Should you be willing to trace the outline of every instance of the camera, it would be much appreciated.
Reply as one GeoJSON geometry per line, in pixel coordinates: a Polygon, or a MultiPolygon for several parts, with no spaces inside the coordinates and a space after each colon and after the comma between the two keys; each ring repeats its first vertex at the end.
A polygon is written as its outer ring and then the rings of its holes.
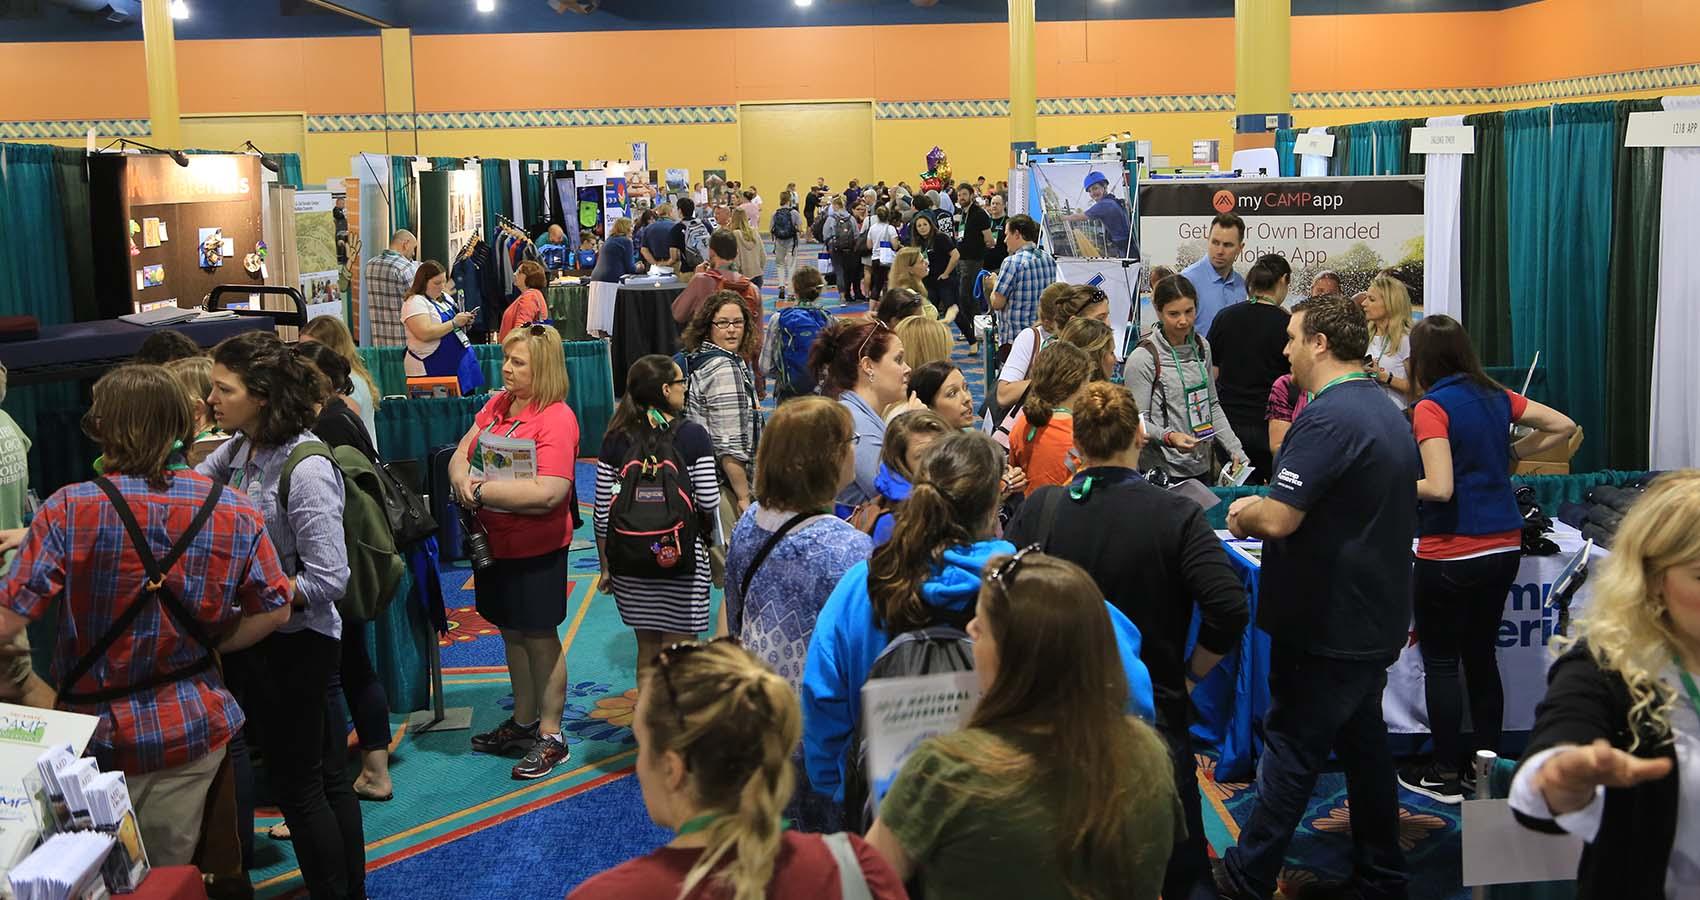
{"type": "Polygon", "coordinates": [[[491,567],[494,563],[489,544],[488,535],[481,523],[473,513],[462,508],[458,510],[464,534],[464,548],[472,568],[476,571],[482,571],[491,567]]]}

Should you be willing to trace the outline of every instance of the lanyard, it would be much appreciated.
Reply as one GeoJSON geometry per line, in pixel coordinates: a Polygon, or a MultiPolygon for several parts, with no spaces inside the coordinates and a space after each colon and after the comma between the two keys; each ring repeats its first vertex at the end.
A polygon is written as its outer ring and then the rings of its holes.
{"type": "Polygon", "coordinates": [[[1693,708],[1697,717],[1700,717],[1700,689],[1684,667],[1680,658],[1673,656],[1673,662],[1676,666],[1679,677],[1684,689],[1688,701],[1693,708]]]}
{"type": "Polygon", "coordinates": [[[1320,390],[1307,394],[1307,402],[1313,402],[1331,388],[1340,383],[1353,380],[1367,380],[1371,378],[1366,372],[1352,372],[1338,377],[1325,384],[1320,390]]]}
{"type": "MultiPolygon", "coordinates": [[[[1164,335],[1163,341],[1167,346],[1176,370],[1180,375],[1183,398],[1198,387],[1205,388],[1207,399],[1214,403],[1213,388],[1210,383],[1209,374],[1201,344],[1197,346],[1200,381],[1189,388],[1186,382],[1185,371],[1173,346],[1164,335]]],[[[1186,414],[1189,427],[1196,431],[1198,423],[1193,420],[1191,404],[1183,402],[1183,407],[1186,414]]],[[[1196,335],[1189,334],[1187,339],[1190,343],[1196,340],[1196,335]]]]}
{"type": "Polygon", "coordinates": [[[676,831],[676,838],[681,838],[705,830],[721,817],[719,813],[712,813],[697,816],[682,823],[676,831]]]}
{"type": "Polygon", "coordinates": [[[1272,298],[1259,297],[1254,295],[1247,298],[1248,302],[1255,304],[1259,303],[1276,307],[1280,307],[1280,303],[1272,298]]]}

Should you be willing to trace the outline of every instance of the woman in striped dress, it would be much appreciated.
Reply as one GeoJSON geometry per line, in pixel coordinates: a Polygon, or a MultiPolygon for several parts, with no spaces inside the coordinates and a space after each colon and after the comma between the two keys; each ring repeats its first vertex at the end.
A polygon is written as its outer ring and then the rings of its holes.
{"type": "Polygon", "coordinates": [[[602,572],[597,590],[613,594],[623,622],[636,632],[639,684],[662,647],[694,638],[709,627],[710,569],[708,547],[714,537],[713,521],[719,498],[714,443],[703,426],[682,417],[687,379],[670,357],[652,353],[633,362],[626,380],[626,390],[608,427],[598,459],[594,513],[594,526],[602,572]],[[692,573],[670,578],[610,575],[606,550],[610,508],[624,463],[653,454],[664,460],[671,452],[688,482],[702,528],[692,573]]]}

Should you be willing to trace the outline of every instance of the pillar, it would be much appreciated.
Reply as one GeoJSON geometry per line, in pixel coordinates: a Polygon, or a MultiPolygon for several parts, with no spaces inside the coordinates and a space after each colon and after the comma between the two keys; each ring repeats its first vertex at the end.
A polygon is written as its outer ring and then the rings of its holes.
{"type": "Polygon", "coordinates": [[[1291,0],[1235,0],[1235,29],[1236,149],[1274,146],[1274,126],[1269,123],[1267,116],[1282,116],[1281,122],[1290,125],[1291,103],[1290,52],[1291,0]]]}
{"type": "Polygon", "coordinates": [[[142,0],[142,17],[150,130],[149,143],[167,149],[179,149],[181,145],[180,106],[175,61],[174,25],[170,10],[170,0],[142,0]]]}
{"type": "Polygon", "coordinates": [[[1035,0],[1008,0],[1009,58],[1009,109],[1011,160],[1012,166],[1018,150],[1036,148],[1037,129],[1035,0]]]}
{"type": "Polygon", "coordinates": [[[386,153],[392,155],[419,156],[417,133],[414,121],[415,106],[411,30],[407,28],[382,28],[380,32],[385,114],[386,153]]]}

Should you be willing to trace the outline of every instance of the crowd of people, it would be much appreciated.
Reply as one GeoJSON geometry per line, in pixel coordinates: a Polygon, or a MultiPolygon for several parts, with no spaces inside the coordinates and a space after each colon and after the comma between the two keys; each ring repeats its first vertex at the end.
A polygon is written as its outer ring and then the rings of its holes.
{"type": "MultiPolygon", "coordinates": [[[[601,579],[635,642],[637,774],[649,818],[675,835],[667,845],[585,881],[572,898],[853,896],[1270,897],[1321,770],[1336,758],[1351,796],[1352,887],[1366,897],[1405,897],[1410,874],[1400,844],[1398,790],[1460,803],[1475,750],[1498,750],[1504,706],[1494,646],[1522,542],[1512,463],[1572,439],[1574,422],[1488,378],[1462,325],[1440,314],[1413,323],[1409,288],[1389,273],[1352,299],[1327,272],[1289,309],[1292,268],[1271,255],[1238,272],[1245,223],[1218,215],[1204,257],[1181,272],[1152,272],[1153,324],[1121,362],[1102,290],[1060,282],[1034,222],[982,181],[935,193],[851,185],[835,195],[820,181],[800,203],[789,185],[766,223],[790,301],[769,317],[759,295],[765,259],[761,193],[732,183],[661,207],[636,236],[622,219],[601,251],[635,267],[699,265],[674,307],[682,351],[635,360],[596,459],[592,521],[601,579]],[[1271,637],[1269,704],[1254,804],[1234,845],[1213,869],[1198,789],[1190,694],[1253,626],[1271,637]],[[909,674],[917,653],[973,677],[979,696],[963,728],[916,745],[893,777],[870,778],[863,694],[875,680],[909,674]],[[1170,485],[1214,481],[1223,466],[1251,466],[1269,491],[1232,502],[1228,530],[1264,542],[1257,616],[1200,504],[1170,485]],[[1380,706],[1388,672],[1416,621],[1434,752],[1396,764],[1380,706]],[[994,316],[997,367],[979,406],[949,354],[962,314],[994,316]],[[825,274],[797,257],[809,236],[827,248],[840,304],[869,301],[866,314],[824,313],[825,274]],[[686,224],[706,205],[717,225],[699,242],[686,224]]],[[[388,707],[353,607],[358,463],[381,461],[372,426],[379,395],[340,320],[315,319],[294,346],[255,331],[203,349],[161,341],[99,380],[84,428],[101,449],[100,478],[56,491],[24,527],[23,491],[0,479],[0,552],[17,554],[0,583],[0,639],[20,655],[28,622],[60,620],[51,681],[16,663],[1,684],[8,698],[98,714],[91,754],[127,774],[151,858],[225,873],[245,866],[207,855],[214,831],[252,837],[253,791],[235,813],[208,799],[219,773],[270,785],[311,897],[364,897],[362,804],[390,798],[388,707]],[[358,737],[359,766],[348,765],[349,723],[358,737]]],[[[1624,521],[1573,644],[1555,667],[1510,803],[1528,826],[1583,836],[1583,888],[1651,896],[1690,883],[1696,868],[1700,692],[1700,473],[1662,476],[1624,521]]],[[[540,321],[543,267],[519,267],[499,333],[503,373],[449,462],[450,491],[483,549],[473,559],[477,611],[501,631],[513,712],[469,741],[475,752],[518,757],[513,779],[545,778],[571,755],[561,733],[568,670],[557,632],[565,619],[580,437],[558,334],[540,321]],[[486,478],[489,465],[514,465],[516,446],[526,471],[486,478]]],[[[412,260],[418,241],[403,231],[369,264],[376,342],[405,345],[410,376],[470,379],[470,314],[447,301],[442,265],[412,260]]],[[[0,474],[30,440],[0,413],[0,474]]]]}

